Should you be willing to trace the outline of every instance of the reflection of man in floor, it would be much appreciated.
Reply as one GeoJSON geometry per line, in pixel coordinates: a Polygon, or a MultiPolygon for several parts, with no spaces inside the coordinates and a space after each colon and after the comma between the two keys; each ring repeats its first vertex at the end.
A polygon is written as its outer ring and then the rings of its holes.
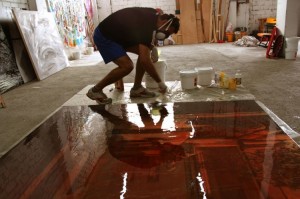
{"type": "Polygon", "coordinates": [[[91,107],[93,111],[97,112],[116,125],[112,135],[108,141],[108,148],[112,156],[135,167],[142,168],[152,168],[160,166],[165,166],[167,170],[175,170],[176,162],[181,160],[186,156],[182,145],[189,136],[189,133],[185,134],[176,135],[176,133],[168,132],[164,132],[161,128],[164,119],[168,114],[167,109],[163,106],[158,106],[151,103],[150,108],[158,110],[161,116],[159,120],[155,125],[151,116],[151,111],[147,110],[144,104],[137,104],[140,116],[145,127],[137,127],[134,123],[129,122],[127,118],[122,119],[110,113],[104,109],[96,110],[98,106],[91,107]],[[122,125],[122,128],[117,128],[122,125]]]}

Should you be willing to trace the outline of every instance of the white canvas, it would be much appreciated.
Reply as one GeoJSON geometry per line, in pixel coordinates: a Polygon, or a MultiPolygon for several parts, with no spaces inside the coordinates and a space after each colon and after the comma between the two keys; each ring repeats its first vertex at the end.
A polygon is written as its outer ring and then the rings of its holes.
{"type": "Polygon", "coordinates": [[[68,66],[68,59],[64,49],[63,43],[58,31],[54,18],[52,14],[48,12],[29,11],[21,10],[14,10],[14,15],[16,19],[18,27],[20,30],[21,34],[34,67],[35,72],[39,80],[42,80],[59,71],[63,69],[68,66]]]}

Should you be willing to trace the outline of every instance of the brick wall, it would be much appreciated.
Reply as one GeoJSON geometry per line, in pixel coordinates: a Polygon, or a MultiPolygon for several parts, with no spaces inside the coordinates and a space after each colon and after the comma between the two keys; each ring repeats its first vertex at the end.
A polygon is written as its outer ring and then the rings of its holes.
{"type": "Polygon", "coordinates": [[[15,8],[28,9],[28,1],[26,0],[0,0],[0,7],[15,8]]]}
{"type": "Polygon", "coordinates": [[[105,0],[97,0],[97,3],[99,18],[98,20],[101,21],[106,17],[113,12],[114,12],[123,8],[130,7],[147,7],[160,8],[166,13],[170,14],[174,14],[175,13],[176,5],[176,1],[174,0],[113,0],[109,1],[105,0]]]}
{"type": "Polygon", "coordinates": [[[259,23],[258,19],[263,18],[272,17],[276,17],[277,9],[277,0],[250,0],[249,3],[249,32],[253,31],[258,29],[259,23]]]}

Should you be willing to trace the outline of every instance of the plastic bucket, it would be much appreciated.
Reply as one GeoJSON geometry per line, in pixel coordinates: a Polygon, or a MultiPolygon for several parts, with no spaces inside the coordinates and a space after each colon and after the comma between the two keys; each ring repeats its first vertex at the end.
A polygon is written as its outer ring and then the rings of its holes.
{"type": "MultiPolygon", "coordinates": [[[[154,63],[153,64],[159,76],[160,77],[162,82],[165,82],[165,71],[167,67],[167,65],[165,61],[159,60],[158,62],[154,63]]],[[[147,88],[158,88],[158,85],[156,81],[147,73],[145,75],[145,84],[147,88]]]]}
{"type": "Polygon", "coordinates": [[[294,49],[298,49],[298,43],[300,39],[300,37],[288,37],[290,38],[286,38],[286,50],[289,51],[293,51],[294,49]]]}
{"type": "Polygon", "coordinates": [[[295,52],[294,50],[292,51],[286,50],[285,53],[285,59],[295,60],[297,56],[297,49],[295,52]]]}
{"type": "Polygon", "coordinates": [[[193,89],[197,87],[197,71],[193,70],[182,70],[181,72],[180,70],[181,85],[182,89],[193,89]]]}
{"type": "Polygon", "coordinates": [[[233,38],[234,34],[230,32],[226,32],[227,41],[229,42],[233,42],[233,38]]]}
{"type": "Polygon", "coordinates": [[[211,85],[212,80],[214,77],[214,72],[213,67],[198,67],[194,69],[197,71],[197,84],[201,86],[207,86],[211,85]]]}

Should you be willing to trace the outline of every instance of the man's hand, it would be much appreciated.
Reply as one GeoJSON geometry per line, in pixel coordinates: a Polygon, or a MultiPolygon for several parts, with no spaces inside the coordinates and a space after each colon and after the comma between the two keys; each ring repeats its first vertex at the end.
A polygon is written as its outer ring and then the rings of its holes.
{"type": "Polygon", "coordinates": [[[158,51],[156,47],[153,47],[151,51],[151,59],[153,63],[157,62],[159,58],[158,53],[158,51]]]}
{"type": "Polygon", "coordinates": [[[164,82],[159,82],[161,83],[158,83],[159,88],[159,92],[164,94],[165,93],[168,91],[168,88],[164,82]]]}

